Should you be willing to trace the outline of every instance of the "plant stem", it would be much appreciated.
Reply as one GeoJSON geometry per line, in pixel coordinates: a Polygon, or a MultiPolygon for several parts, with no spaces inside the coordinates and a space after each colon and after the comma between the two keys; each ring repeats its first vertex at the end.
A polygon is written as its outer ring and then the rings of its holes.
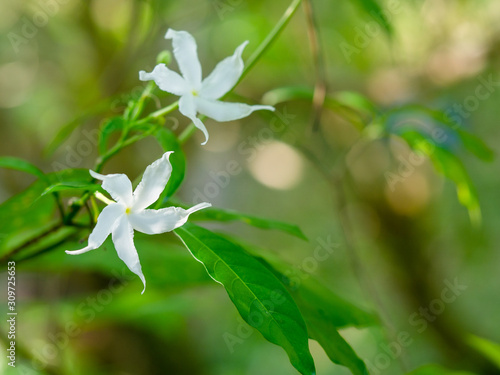
{"type": "Polygon", "coordinates": [[[135,123],[135,124],[140,125],[159,118],[173,111],[178,108],[179,102],[180,101],[177,101],[166,107],[160,109],[154,112],[142,119],[136,122],[135,123]]]}
{"type": "Polygon", "coordinates": [[[266,52],[269,47],[277,38],[286,26],[301,4],[302,0],[293,0],[284,13],[278,22],[264,40],[249,58],[243,71],[240,77],[235,86],[241,81],[252,68],[262,55],[266,52]]]}
{"type": "Polygon", "coordinates": [[[323,51],[320,44],[318,28],[314,15],[312,0],[304,0],[303,4],[304,12],[305,13],[308,27],[308,32],[316,79],[312,105],[313,103],[313,110],[311,118],[312,128],[313,131],[317,131],[320,123],[322,110],[325,102],[327,88],[326,79],[326,73],[324,63],[323,51]]]}
{"type": "Polygon", "coordinates": [[[150,82],[149,82],[144,90],[141,95],[130,117],[130,120],[133,121],[138,118],[142,111],[144,107],[144,105],[146,98],[150,96],[150,95],[153,91],[155,87],[155,83],[152,81],[150,82]]]}
{"type": "Polygon", "coordinates": [[[20,251],[26,247],[27,247],[39,241],[48,235],[58,230],[64,226],[63,222],[61,222],[57,224],[48,229],[39,235],[29,240],[18,246],[2,256],[0,259],[0,264],[4,264],[5,263],[20,251]]]}

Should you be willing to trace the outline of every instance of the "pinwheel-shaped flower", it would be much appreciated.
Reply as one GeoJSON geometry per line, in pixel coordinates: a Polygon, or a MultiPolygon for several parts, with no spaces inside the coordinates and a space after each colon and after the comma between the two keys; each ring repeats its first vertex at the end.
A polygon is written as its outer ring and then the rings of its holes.
{"type": "Polygon", "coordinates": [[[188,32],[169,29],[165,35],[165,39],[172,39],[174,55],[177,61],[182,76],[168,68],[163,64],[157,65],[151,73],[140,71],[139,78],[143,81],[154,80],[161,90],[180,96],[179,109],[182,114],[191,119],[196,127],[204,133],[206,139],[203,145],[207,142],[209,137],[205,126],[196,114],[200,113],[217,121],[230,121],[243,118],[258,110],[269,110],[274,111],[274,107],[262,105],[249,105],[241,103],[223,102],[218,100],[234,87],[238,81],[243,71],[244,64],[241,57],[243,50],[248,43],[248,40],[237,47],[233,55],[222,60],[208,76],[202,81],[201,67],[197,54],[197,46],[195,40],[188,32]]]}
{"type": "Polygon", "coordinates": [[[89,237],[88,246],[80,250],[66,251],[67,254],[80,254],[99,248],[110,233],[118,255],[131,271],[139,276],[144,285],[144,292],[146,285],[138,255],[133,240],[134,230],[148,234],[157,234],[171,231],[183,225],[187,220],[190,214],[203,208],[210,207],[211,203],[201,203],[187,210],[177,207],[170,207],[157,210],[146,208],[158,199],[165,187],[171,175],[172,167],[169,161],[169,157],[172,152],[167,152],[160,158],[147,167],[141,181],[133,193],[132,184],[126,175],[122,174],[103,175],[90,170],[90,174],[95,178],[103,181],[102,186],[112,197],[115,201],[111,201],[102,211],[99,216],[95,227],[89,237]]]}

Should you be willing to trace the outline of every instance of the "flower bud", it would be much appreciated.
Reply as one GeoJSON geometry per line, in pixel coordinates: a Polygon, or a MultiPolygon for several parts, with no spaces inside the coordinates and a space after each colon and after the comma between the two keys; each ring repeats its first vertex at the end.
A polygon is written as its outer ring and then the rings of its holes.
{"type": "Polygon", "coordinates": [[[167,50],[164,50],[158,54],[156,60],[157,64],[163,63],[164,64],[168,66],[172,59],[172,57],[171,53],[167,50]]]}

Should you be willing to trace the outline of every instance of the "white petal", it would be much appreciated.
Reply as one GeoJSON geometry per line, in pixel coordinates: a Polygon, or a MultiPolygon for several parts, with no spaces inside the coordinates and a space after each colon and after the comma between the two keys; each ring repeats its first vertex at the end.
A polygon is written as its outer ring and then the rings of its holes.
{"type": "Polygon", "coordinates": [[[203,132],[205,136],[205,142],[202,143],[202,145],[206,144],[209,138],[208,132],[205,126],[201,120],[195,116],[197,112],[194,99],[194,96],[190,94],[186,94],[181,97],[179,101],[179,111],[185,116],[191,119],[195,126],[203,132]]]}
{"type": "Polygon", "coordinates": [[[133,198],[132,211],[139,211],[144,209],[156,201],[164,189],[170,177],[172,170],[172,166],[169,160],[169,157],[172,152],[165,152],[161,158],[155,161],[146,168],[142,179],[133,194],[133,198]]]}
{"type": "Polygon", "coordinates": [[[233,55],[221,61],[210,74],[210,75],[203,80],[200,95],[210,99],[218,99],[231,90],[238,80],[243,72],[244,64],[241,56],[244,49],[248,42],[248,40],[237,47],[233,55]]]}
{"type": "Polygon", "coordinates": [[[256,110],[266,110],[275,111],[274,107],[263,105],[252,105],[252,106],[242,103],[225,102],[207,99],[199,96],[194,97],[195,105],[198,112],[218,121],[222,122],[225,121],[230,121],[246,117],[256,110]]]}
{"type": "Polygon", "coordinates": [[[66,251],[67,254],[76,255],[84,253],[88,251],[96,249],[102,245],[102,244],[111,232],[113,227],[117,220],[120,216],[125,214],[125,208],[123,205],[116,203],[112,203],[104,208],[100,214],[97,221],[96,225],[89,237],[88,246],[80,250],[66,251]]]}
{"type": "Polygon", "coordinates": [[[139,71],[139,80],[144,81],[154,80],[160,89],[169,93],[180,96],[189,90],[188,86],[184,79],[177,73],[171,70],[164,65],[166,64],[158,64],[150,74],[144,71],[139,71]]]}
{"type": "Polygon", "coordinates": [[[139,276],[144,285],[144,290],[141,292],[144,293],[146,286],[146,282],[144,277],[139,259],[133,240],[133,229],[128,220],[127,216],[122,216],[116,224],[112,232],[112,239],[119,257],[127,266],[132,272],[139,276]]]}
{"type": "Polygon", "coordinates": [[[130,206],[132,202],[132,185],[129,179],[126,175],[122,174],[115,174],[103,175],[90,170],[90,174],[95,178],[103,181],[102,185],[103,189],[107,191],[112,197],[116,201],[124,204],[130,206]]]}
{"type": "Polygon", "coordinates": [[[196,42],[192,36],[192,35],[185,31],[177,31],[169,29],[164,37],[167,39],[172,39],[173,47],[173,52],[178,64],[180,70],[183,76],[192,87],[192,89],[197,90],[201,89],[201,66],[198,59],[196,42]]]}
{"type": "Polygon", "coordinates": [[[148,234],[157,234],[171,231],[183,225],[187,220],[190,214],[197,211],[211,206],[211,203],[201,203],[187,210],[177,207],[170,207],[158,210],[146,210],[136,213],[132,213],[128,215],[131,224],[135,230],[148,234]]]}

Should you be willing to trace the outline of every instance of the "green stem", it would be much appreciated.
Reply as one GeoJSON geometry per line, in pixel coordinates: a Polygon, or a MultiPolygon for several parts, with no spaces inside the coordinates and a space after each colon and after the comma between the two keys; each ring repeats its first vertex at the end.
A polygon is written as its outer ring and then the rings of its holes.
{"type": "Polygon", "coordinates": [[[179,102],[180,101],[177,101],[166,107],[160,109],[152,113],[146,117],[134,123],[138,125],[143,124],[161,117],[172,112],[176,109],[178,108],[179,102]]]}
{"type": "Polygon", "coordinates": [[[147,85],[133,110],[129,120],[133,121],[138,118],[144,108],[145,100],[150,96],[153,91],[155,87],[155,83],[152,81],[147,84],[147,85]]]}
{"type": "Polygon", "coordinates": [[[238,81],[235,86],[242,80],[260,58],[267,50],[270,46],[277,38],[286,26],[301,4],[302,0],[293,0],[282,16],[278,22],[264,40],[249,58],[245,65],[246,65],[238,81]]]}
{"type": "Polygon", "coordinates": [[[181,145],[187,142],[191,136],[195,133],[196,129],[197,129],[195,125],[191,122],[178,137],[179,144],[181,144],[181,145]]]}
{"type": "Polygon", "coordinates": [[[326,79],[326,73],[324,65],[324,59],[323,52],[319,38],[318,26],[314,16],[314,12],[313,5],[311,0],[304,0],[303,4],[304,12],[306,16],[311,51],[315,72],[316,79],[313,100],[313,110],[311,118],[312,130],[317,131],[321,120],[321,114],[325,101],[327,88],[326,79]]]}

